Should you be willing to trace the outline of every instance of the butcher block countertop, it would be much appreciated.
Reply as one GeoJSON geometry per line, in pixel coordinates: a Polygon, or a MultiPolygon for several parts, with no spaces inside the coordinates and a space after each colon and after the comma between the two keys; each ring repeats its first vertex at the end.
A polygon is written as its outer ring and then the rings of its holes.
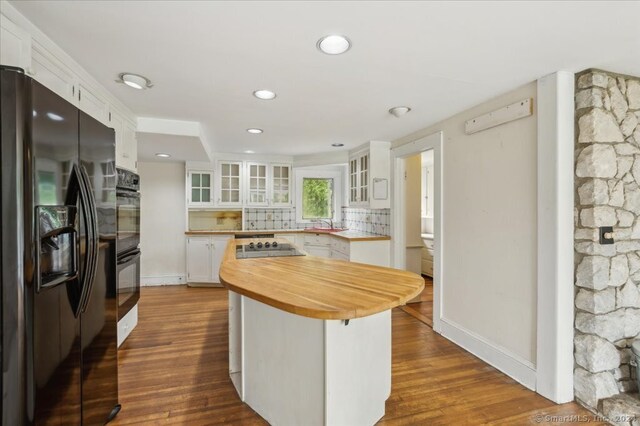
{"type": "MultiPolygon", "coordinates": [[[[249,244],[250,240],[232,240],[228,243],[223,259],[220,272],[221,283],[230,290],[284,311],[311,318],[340,320],[364,317],[402,305],[419,294],[424,289],[424,279],[417,274],[401,270],[312,256],[301,256],[235,259],[236,246],[249,244]]],[[[278,243],[289,243],[283,239],[278,243]]]]}
{"type": "Polygon", "coordinates": [[[319,234],[328,235],[345,240],[352,241],[380,241],[391,240],[390,236],[372,234],[360,231],[348,230],[337,232],[328,232],[319,230],[301,229],[291,230],[246,230],[210,231],[186,231],[185,234],[190,236],[221,235],[228,235],[243,234],[247,235],[258,234],[289,234],[296,233],[319,234]]]}

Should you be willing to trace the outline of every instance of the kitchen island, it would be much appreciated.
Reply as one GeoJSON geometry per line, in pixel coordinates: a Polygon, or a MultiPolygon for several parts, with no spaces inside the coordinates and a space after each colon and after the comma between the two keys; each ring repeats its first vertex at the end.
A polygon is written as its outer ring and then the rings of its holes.
{"type": "MultiPolygon", "coordinates": [[[[236,259],[236,247],[249,245],[253,240],[230,240],[220,270],[220,282],[229,289],[229,370],[232,381],[241,399],[272,425],[372,425],[384,415],[386,401],[391,391],[391,309],[404,304],[423,290],[425,281],[417,274],[393,269],[313,256],[297,256],[236,259]]],[[[288,244],[287,240],[278,240],[278,244],[288,244]]]]}

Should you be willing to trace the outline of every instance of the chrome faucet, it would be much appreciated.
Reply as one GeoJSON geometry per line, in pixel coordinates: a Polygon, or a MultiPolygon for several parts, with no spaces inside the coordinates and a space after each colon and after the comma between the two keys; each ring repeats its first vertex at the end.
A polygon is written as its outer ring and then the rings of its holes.
{"type": "Polygon", "coordinates": [[[320,219],[319,221],[321,224],[324,223],[329,225],[330,227],[330,229],[334,229],[334,224],[332,218],[331,218],[327,220],[320,219]]]}

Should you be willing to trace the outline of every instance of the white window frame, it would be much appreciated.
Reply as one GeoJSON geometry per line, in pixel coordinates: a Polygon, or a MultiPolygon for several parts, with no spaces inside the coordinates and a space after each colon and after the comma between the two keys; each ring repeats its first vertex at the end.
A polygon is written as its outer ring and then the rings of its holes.
{"type": "Polygon", "coordinates": [[[333,191],[333,207],[332,205],[333,215],[332,220],[336,223],[341,215],[341,204],[343,197],[343,181],[342,183],[343,173],[340,171],[332,171],[313,169],[294,169],[295,189],[295,196],[296,218],[297,223],[311,224],[319,222],[316,220],[302,219],[302,196],[303,178],[318,178],[325,179],[329,178],[334,180],[333,191]]]}

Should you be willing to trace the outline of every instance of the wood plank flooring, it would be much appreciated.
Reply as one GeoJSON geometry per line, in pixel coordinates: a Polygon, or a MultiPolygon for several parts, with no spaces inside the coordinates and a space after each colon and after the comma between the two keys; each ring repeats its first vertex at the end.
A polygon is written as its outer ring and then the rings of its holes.
{"type": "MultiPolygon", "coordinates": [[[[111,425],[143,424],[148,425],[263,425],[267,423],[240,401],[228,377],[227,330],[227,290],[215,288],[190,288],[185,286],[143,287],[139,307],[140,322],[119,351],[119,385],[122,410],[111,425]]],[[[393,324],[392,393],[386,405],[386,414],[379,425],[537,424],[535,416],[590,415],[586,410],[574,403],[556,405],[519,384],[432,331],[429,327],[399,309],[393,309],[393,324]]]]}

